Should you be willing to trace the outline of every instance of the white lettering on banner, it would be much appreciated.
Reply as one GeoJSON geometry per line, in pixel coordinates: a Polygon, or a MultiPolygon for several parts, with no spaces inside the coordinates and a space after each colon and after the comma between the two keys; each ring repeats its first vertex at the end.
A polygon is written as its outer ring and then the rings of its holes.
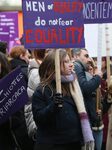
{"type": "Polygon", "coordinates": [[[11,19],[5,18],[0,20],[2,21],[0,22],[13,22],[14,20],[10,18],[11,19]]]}
{"type": "Polygon", "coordinates": [[[13,92],[14,86],[16,86],[19,81],[20,83],[20,81],[23,77],[22,73],[20,73],[11,83],[7,90],[5,90],[7,91],[3,93],[4,97],[4,99],[3,97],[0,101],[1,104],[10,94],[12,90],[13,92]]]}
{"type": "Polygon", "coordinates": [[[3,91],[2,89],[0,92],[0,96],[3,92],[3,91]]]}
{"type": "Polygon", "coordinates": [[[26,11],[34,11],[41,12],[45,12],[45,6],[44,2],[30,1],[26,1],[26,11]]]}
{"type": "Polygon", "coordinates": [[[57,18],[59,19],[49,20],[49,25],[54,25],[67,26],[73,25],[73,20],[64,20],[61,18],[57,18]]]}
{"type": "Polygon", "coordinates": [[[84,18],[87,19],[101,19],[112,18],[112,2],[96,2],[98,3],[92,2],[87,2],[89,3],[84,3],[83,14],[84,14],[84,18]]]}
{"type": "MultiPolygon", "coordinates": [[[[62,18],[58,18],[58,19],[49,20],[48,23],[48,24],[53,26],[57,25],[62,26],[70,26],[71,25],[72,26],[74,21],[72,20],[63,20],[62,18]]],[[[40,18],[41,17],[37,17],[37,21],[36,19],[35,24],[37,26],[43,25],[41,26],[44,26],[46,25],[46,21],[45,20],[40,18]]]]}
{"type": "Polygon", "coordinates": [[[7,22],[4,22],[0,23],[1,26],[12,26],[10,25],[14,26],[14,23],[13,22],[5,23],[7,22]]]}
{"type": "Polygon", "coordinates": [[[4,15],[0,15],[0,18],[5,18],[7,16],[3,14],[4,15]]]}
{"type": "Polygon", "coordinates": [[[9,33],[7,32],[0,32],[0,34],[5,35],[9,35],[9,33]]]}
{"type": "Polygon", "coordinates": [[[44,19],[40,19],[40,18],[39,16],[35,22],[35,25],[38,26],[42,25],[43,26],[47,25],[46,24],[46,21],[44,19]]]}
{"type": "Polygon", "coordinates": [[[9,109],[14,103],[14,101],[15,103],[18,98],[18,96],[19,98],[21,94],[22,96],[22,93],[27,89],[23,86],[21,86],[14,94],[9,100],[8,98],[8,101],[4,104],[2,108],[0,108],[0,118],[3,117],[4,113],[5,115],[9,109]]]}
{"type": "Polygon", "coordinates": [[[14,34],[16,32],[14,31],[10,31],[10,33],[14,34]]]}
{"type": "Polygon", "coordinates": [[[10,29],[14,30],[14,27],[12,26],[11,25],[10,29]]]}

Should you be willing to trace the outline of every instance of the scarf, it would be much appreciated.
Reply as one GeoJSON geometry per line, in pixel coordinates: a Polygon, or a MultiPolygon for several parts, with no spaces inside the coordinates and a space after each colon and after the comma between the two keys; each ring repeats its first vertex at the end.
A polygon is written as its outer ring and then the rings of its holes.
{"type": "Polygon", "coordinates": [[[68,76],[61,75],[61,82],[64,83],[69,83],[75,80],[75,73],[73,71],[71,75],[66,75],[68,76]]]}
{"type": "Polygon", "coordinates": [[[83,98],[81,90],[79,84],[77,80],[74,76],[75,76],[73,72],[68,78],[68,76],[66,77],[61,76],[62,82],[65,82],[63,83],[67,82],[67,83],[69,82],[70,91],[75,104],[76,104],[77,109],[79,114],[81,125],[82,131],[84,142],[85,143],[84,150],[94,150],[94,140],[92,132],[89,121],[87,113],[85,107],[83,98]]]}

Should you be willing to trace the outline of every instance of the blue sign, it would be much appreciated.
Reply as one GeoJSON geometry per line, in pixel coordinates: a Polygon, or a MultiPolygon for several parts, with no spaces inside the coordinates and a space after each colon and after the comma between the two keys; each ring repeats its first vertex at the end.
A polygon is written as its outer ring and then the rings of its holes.
{"type": "Polygon", "coordinates": [[[112,0],[83,0],[84,2],[83,13],[84,19],[84,23],[87,24],[104,23],[112,23],[112,0]]]}
{"type": "Polygon", "coordinates": [[[20,69],[21,68],[18,68],[6,76],[2,79],[0,81],[0,124],[4,122],[13,114],[25,105],[25,104],[28,100],[28,97],[26,89],[26,85],[23,74],[22,73],[20,69]]]}
{"type": "Polygon", "coordinates": [[[56,0],[41,0],[43,1],[35,0],[23,0],[22,3],[23,13],[24,31],[25,47],[28,48],[66,48],[83,47],[85,46],[84,37],[84,33],[83,14],[83,0],[56,0]]]}

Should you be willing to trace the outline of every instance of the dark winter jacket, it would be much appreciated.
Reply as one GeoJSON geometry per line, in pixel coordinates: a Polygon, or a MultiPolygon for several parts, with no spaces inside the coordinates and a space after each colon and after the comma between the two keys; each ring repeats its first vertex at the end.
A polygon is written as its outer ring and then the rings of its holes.
{"type": "Polygon", "coordinates": [[[11,127],[10,120],[7,120],[6,122],[0,125],[0,150],[15,150],[16,145],[17,146],[13,136],[13,133],[11,131],[11,127]]]}
{"type": "MultiPolygon", "coordinates": [[[[23,108],[22,108],[14,114],[11,117],[12,129],[15,136],[18,144],[21,149],[22,150],[33,150],[33,143],[31,139],[29,138],[26,124],[24,113],[24,105],[23,108]]],[[[11,64],[11,68],[12,70],[16,68],[16,67],[20,67],[22,72],[23,72],[25,78],[26,84],[28,81],[28,65],[24,60],[17,58],[19,59],[14,59],[16,58],[12,59],[10,62],[11,64]]]]}
{"type": "Polygon", "coordinates": [[[79,83],[80,86],[83,94],[84,98],[85,105],[87,112],[88,113],[91,125],[94,126],[94,125],[97,121],[98,117],[97,119],[96,108],[96,95],[94,95],[95,93],[97,88],[99,87],[101,80],[100,76],[98,75],[93,76],[88,82],[88,80],[86,74],[86,69],[80,61],[79,61],[75,63],[75,72],[76,72],[79,83]]]}
{"type": "Polygon", "coordinates": [[[60,144],[76,142],[81,142],[82,140],[82,135],[80,121],[78,112],[75,104],[73,101],[72,97],[66,96],[63,97],[64,102],[62,108],[58,108],[54,102],[53,95],[52,91],[47,87],[45,87],[45,90],[43,94],[42,90],[43,92],[42,87],[38,87],[34,93],[33,95],[32,104],[32,109],[35,122],[38,127],[37,132],[37,142],[43,144],[60,144]]]}
{"type": "MultiPolygon", "coordinates": [[[[76,72],[79,83],[80,86],[84,97],[84,101],[85,103],[86,109],[88,113],[90,121],[92,127],[94,127],[99,124],[99,116],[97,115],[96,108],[96,91],[99,86],[101,83],[101,79],[99,75],[96,75],[92,77],[91,78],[89,74],[87,74],[85,66],[79,61],[78,60],[75,64],[75,72],[76,72]]],[[[110,105],[107,101],[107,97],[103,97],[102,101],[101,99],[102,109],[102,113],[105,114],[108,110],[111,104],[110,105]]],[[[100,121],[102,121],[101,119],[100,117],[100,121]]]]}
{"type": "Polygon", "coordinates": [[[17,58],[15,58],[10,61],[11,65],[11,68],[12,70],[16,68],[16,67],[20,67],[23,74],[24,74],[25,80],[27,83],[28,81],[28,65],[24,60],[17,58]]]}

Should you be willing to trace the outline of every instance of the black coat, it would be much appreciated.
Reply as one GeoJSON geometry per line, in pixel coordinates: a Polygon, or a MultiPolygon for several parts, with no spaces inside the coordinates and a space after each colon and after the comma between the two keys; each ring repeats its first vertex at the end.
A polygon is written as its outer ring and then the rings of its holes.
{"type": "Polygon", "coordinates": [[[32,108],[34,119],[38,128],[37,129],[37,142],[43,144],[62,144],[76,142],[81,142],[83,138],[82,139],[82,134],[80,121],[78,112],[75,104],[73,101],[72,97],[68,96],[64,96],[63,99],[64,100],[63,107],[61,108],[59,108],[55,105],[53,96],[51,90],[47,87],[45,88],[44,95],[42,91],[43,91],[41,87],[38,87],[34,93],[33,95],[32,102],[32,108]]]}
{"type": "Polygon", "coordinates": [[[13,135],[11,131],[11,127],[9,119],[8,121],[7,121],[4,123],[0,125],[0,150],[15,150],[16,145],[15,141],[13,137],[13,135]]]}
{"type": "MultiPolygon", "coordinates": [[[[22,150],[33,150],[33,143],[32,139],[29,138],[26,124],[24,112],[24,105],[23,108],[22,108],[16,112],[16,113],[11,116],[11,124],[13,132],[16,138],[18,144],[21,149],[22,150]]],[[[16,67],[20,67],[25,79],[27,85],[28,81],[28,64],[23,60],[18,58],[14,59],[16,58],[12,59],[10,62],[11,64],[11,68],[12,70],[16,68],[16,67]]]]}
{"type": "Polygon", "coordinates": [[[86,69],[82,63],[78,61],[78,62],[75,63],[75,70],[79,83],[80,86],[83,94],[85,105],[90,121],[91,125],[94,126],[94,123],[95,125],[98,119],[98,117],[96,111],[96,95],[93,94],[97,91],[96,90],[99,86],[101,82],[101,79],[99,75],[97,75],[93,76],[90,80],[87,80],[86,71],[86,69]]]}
{"type": "Polygon", "coordinates": [[[11,66],[11,70],[16,69],[14,68],[20,67],[23,74],[25,78],[25,81],[28,82],[28,64],[23,60],[19,58],[15,58],[10,61],[11,66]]]}

